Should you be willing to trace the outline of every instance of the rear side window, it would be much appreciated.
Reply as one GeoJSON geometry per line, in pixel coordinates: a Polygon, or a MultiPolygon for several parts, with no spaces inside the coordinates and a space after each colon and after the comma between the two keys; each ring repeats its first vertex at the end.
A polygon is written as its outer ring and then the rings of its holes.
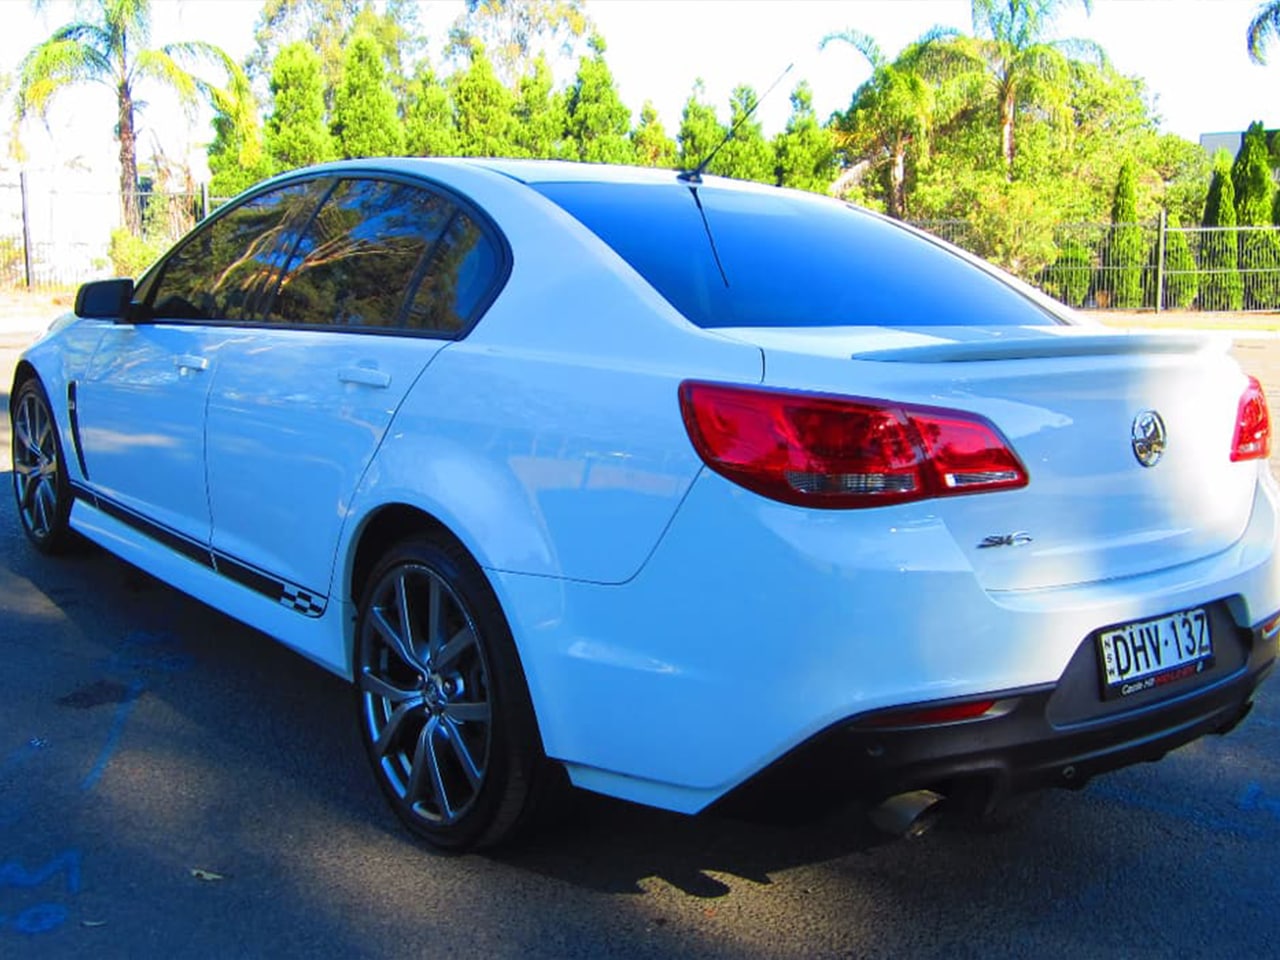
{"type": "Polygon", "coordinates": [[[458,210],[424,267],[421,279],[407,310],[404,322],[405,328],[432,330],[455,333],[464,329],[475,316],[495,282],[501,265],[498,250],[486,232],[466,213],[458,210]]]}
{"type": "Polygon", "coordinates": [[[610,246],[691,322],[701,327],[764,326],[771,327],[985,325],[1053,325],[1054,318],[1015,289],[937,245],[881,219],[848,206],[784,193],[750,192],[709,185],[696,188],[671,184],[543,183],[531,185],[566,210],[610,246]]]}
{"type": "Polygon", "coordinates": [[[368,179],[341,180],[303,234],[265,321],[273,323],[343,327],[392,328],[401,326],[401,309],[429,254],[435,250],[457,211],[453,203],[436,193],[396,182],[368,179]]]}
{"type": "Polygon", "coordinates": [[[296,239],[296,231],[315,206],[326,184],[311,180],[267,191],[220,215],[196,231],[169,257],[149,292],[150,313],[158,319],[204,320],[239,320],[251,318],[271,278],[275,276],[296,239]]]}

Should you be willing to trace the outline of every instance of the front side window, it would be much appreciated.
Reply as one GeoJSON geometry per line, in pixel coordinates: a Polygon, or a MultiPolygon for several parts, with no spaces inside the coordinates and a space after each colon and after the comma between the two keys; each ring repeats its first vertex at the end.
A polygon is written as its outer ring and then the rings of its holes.
{"type": "Polygon", "coordinates": [[[306,219],[326,185],[320,181],[307,181],[274,189],[253,197],[198,229],[169,257],[147,295],[148,312],[157,319],[202,320],[238,320],[251,319],[269,282],[276,275],[296,238],[296,230],[306,219]]]}
{"type": "Polygon", "coordinates": [[[426,190],[396,182],[366,179],[341,180],[302,236],[265,319],[270,323],[350,328],[395,328],[401,325],[401,308],[423,262],[453,219],[456,208],[449,200],[426,190]]]}

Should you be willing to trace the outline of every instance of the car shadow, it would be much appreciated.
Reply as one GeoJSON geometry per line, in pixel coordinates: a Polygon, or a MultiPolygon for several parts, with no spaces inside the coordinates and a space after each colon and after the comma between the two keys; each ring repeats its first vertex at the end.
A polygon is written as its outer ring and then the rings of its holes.
{"type": "MultiPolygon", "coordinates": [[[[200,764],[227,787],[219,816],[234,817],[237,783],[284,783],[354,823],[366,822],[419,857],[424,851],[387,809],[370,775],[354,720],[351,686],[269,638],[184,595],[94,545],[82,542],[69,558],[45,558],[26,547],[11,505],[5,504],[0,533],[9,543],[9,567],[72,622],[75,631],[106,645],[106,653],[97,657],[86,680],[69,680],[51,691],[54,704],[93,702],[130,688],[161,701],[201,733],[200,764]],[[305,752],[297,750],[303,730],[307,739],[305,752]]],[[[484,856],[492,862],[600,892],[639,893],[643,879],[657,876],[693,898],[717,898],[730,890],[715,874],[727,874],[766,884],[771,872],[863,852],[888,841],[854,807],[796,823],[743,819],[717,814],[683,816],[565,788],[557,806],[527,838],[484,856]]],[[[11,478],[0,473],[0,490],[11,478]]]]}

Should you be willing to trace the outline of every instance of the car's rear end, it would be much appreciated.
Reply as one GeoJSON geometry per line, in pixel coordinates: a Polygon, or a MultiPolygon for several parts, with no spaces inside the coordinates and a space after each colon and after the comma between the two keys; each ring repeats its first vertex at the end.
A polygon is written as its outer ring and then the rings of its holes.
{"type": "Polygon", "coordinates": [[[694,810],[736,788],[764,780],[844,786],[872,796],[925,787],[992,796],[1047,785],[1078,786],[1105,769],[1152,758],[1205,733],[1229,731],[1247,712],[1254,689],[1274,664],[1280,599],[1275,486],[1267,466],[1271,428],[1260,386],[1241,372],[1221,341],[1194,336],[1129,335],[1076,325],[1032,293],[954,252],[871,215],[828,201],[713,182],[604,188],[599,183],[534,183],[607,243],[692,323],[762,351],[764,382],[726,383],[691,374],[677,397],[691,443],[706,464],[647,564],[596,616],[584,585],[575,626],[585,637],[609,629],[636,664],[630,686],[611,694],[615,712],[638,720],[577,735],[572,769],[578,781],[635,797],[694,810]]]}

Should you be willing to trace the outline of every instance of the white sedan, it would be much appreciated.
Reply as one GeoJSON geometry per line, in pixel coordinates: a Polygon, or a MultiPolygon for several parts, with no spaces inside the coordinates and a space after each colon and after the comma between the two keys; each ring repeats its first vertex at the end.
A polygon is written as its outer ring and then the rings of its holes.
{"type": "Polygon", "coordinates": [[[94,282],[19,363],[11,393],[15,495],[23,526],[36,548],[55,553],[78,534],[355,682],[356,709],[376,778],[401,819],[436,846],[458,849],[495,844],[523,826],[558,782],[686,813],[766,794],[779,803],[851,796],[869,804],[926,790],[983,812],[1026,790],[1069,785],[1235,726],[1276,657],[1280,582],[1267,401],[1216,339],[1113,333],[1086,325],[1031,289],[945,244],[830,198],[673,172],[530,161],[376,160],[312,167],[260,184],[199,225],[140,279],[94,282]]]}

